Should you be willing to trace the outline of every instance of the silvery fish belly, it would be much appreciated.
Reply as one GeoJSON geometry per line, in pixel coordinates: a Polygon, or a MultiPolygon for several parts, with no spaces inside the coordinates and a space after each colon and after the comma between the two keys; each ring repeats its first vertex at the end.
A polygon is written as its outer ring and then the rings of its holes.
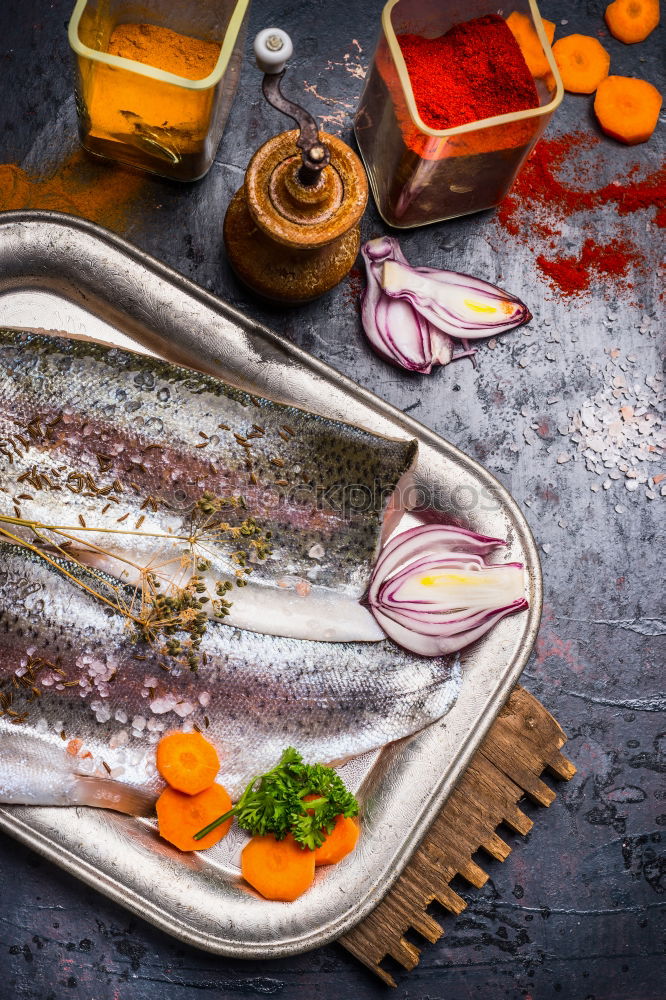
{"type": "Polygon", "coordinates": [[[293,637],[335,641],[380,641],[384,635],[360,600],[365,592],[383,531],[390,531],[400,514],[416,455],[417,442],[392,440],[233,388],[212,377],[137,354],[88,341],[0,329],[0,525],[5,531],[63,553],[63,545],[88,564],[135,585],[148,568],[166,581],[183,577],[199,564],[209,586],[239,575],[237,543],[218,529],[207,530],[205,498],[237,498],[243,506],[228,513],[232,528],[249,514],[270,538],[271,555],[253,560],[242,588],[236,588],[227,621],[247,629],[293,637]],[[46,525],[60,529],[56,536],[46,525]]]}
{"type": "Polygon", "coordinates": [[[155,744],[164,731],[198,726],[218,748],[221,761],[220,780],[235,798],[250,778],[274,765],[286,745],[294,745],[309,760],[327,763],[343,760],[412,733],[444,715],[454,703],[460,683],[460,666],[445,658],[423,658],[403,651],[390,642],[337,644],[270,636],[211,621],[202,639],[199,669],[192,671],[144,643],[134,642],[125,617],[93,595],[100,576],[55,556],[53,565],[24,547],[0,542],[0,803],[87,804],[138,814],[149,811],[162,785],[155,768],[155,744]]]}

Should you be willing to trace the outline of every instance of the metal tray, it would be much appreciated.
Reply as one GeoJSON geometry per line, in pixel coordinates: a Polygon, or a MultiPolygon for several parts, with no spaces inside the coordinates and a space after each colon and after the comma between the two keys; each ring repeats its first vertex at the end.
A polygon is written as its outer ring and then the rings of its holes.
{"type": "Polygon", "coordinates": [[[210,372],[243,387],[395,437],[417,438],[419,444],[418,479],[439,509],[478,531],[509,540],[508,558],[523,561],[528,570],[530,611],[506,619],[464,656],[464,678],[457,704],[443,720],[346,768],[362,799],[363,827],[358,849],[341,864],[319,873],[313,887],[293,904],[263,901],[244,887],[230,851],[181,856],[158,838],[150,823],[91,808],[1,807],[0,827],[140,916],[187,943],[227,956],[255,958],[292,954],[317,947],[341,935],[375,907],[401,871],[517,681],[533,646],[541,613],[541,577],[538,555],[529,528],[512,498],[486,470],[437,435],[323,363],[248,318],[121,239],[86,221],[46,211],[0,213],[0,325],[66,330],[157,354],[210,372]]]}

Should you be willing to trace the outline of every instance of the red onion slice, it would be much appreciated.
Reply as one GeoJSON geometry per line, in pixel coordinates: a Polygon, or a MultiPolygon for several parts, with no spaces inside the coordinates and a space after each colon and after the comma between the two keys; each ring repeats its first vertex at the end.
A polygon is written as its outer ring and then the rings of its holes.
{"type": "Polygon", "coordinates": [[[455,272],[430,268],[413,268],[405,261],[394,258],[384,260],[381,270],[380,282],[383,292],[393,299],[404,299],[429,323],[451,336],[469,339],[483,338],[506,332],[528,322],[532,317],[524,303],[513,295],[481,279],[455,272]]]}
{"type": "Polygon", "coordinates": [[[377,621],[389,637],[409,650],[425,656],[438,656],[454,652],[470,644],[488,632],[502,617],[526,609],[524,566],[520,563],[490,564],[485,559],[491,552],[506,544],[503,540],[482,536],[464,529],[436,524],[418,526],[398,534],[383,548],[375,568],[368,593],[368,602],[377,621]]]}
{"type": "Polygon", "coordinates": [[[363,294],[361,311],[363,327],[373,348],[386,360],[407,370],[426,374],[430,372],[434,364],[446,364],[453,358],[453,344],[449,336],[429,323],[406,299],[388,297],[382,290],[380,283],[381,270],[385,261],[394,260],[407,263],[396,240],[389,237],[385,237],[367,242],[362,249],[366,270],[367,285],[363,294]]]}

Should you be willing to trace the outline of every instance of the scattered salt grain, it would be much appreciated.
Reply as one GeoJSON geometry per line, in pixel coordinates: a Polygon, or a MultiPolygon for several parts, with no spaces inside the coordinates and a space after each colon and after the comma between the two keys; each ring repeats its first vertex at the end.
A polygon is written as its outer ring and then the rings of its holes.
{"type": "MultiPolygon", "coordinates": [[[[588,471],[604,477],[604,491],[624,473],[638,484],[629,488],[630,493],[648,481],[649,463],[657,461],[661,450],[666,444],[666,434],[662,420],[663,402],[661,387],[663,380],[661,373],[646,376],[643,383],[630,381],[613,366],[624,362],[620,348],[612,348],[609,352],[611,362],[604,371],[598,371],[597,366],[590,365],[590,373],[601,375],[602,385],[592,397],[582,403],[580,410],[570,413],[570,423],[566,429],[563,422],[557,426],[558,432],[569,439],[583,457],[588,471]]],[[[636,358],[632,354],[627,360],[636,358]]]]}
{"type": "Polygon", "coordinates": [[[90,703],[90,708],[94,713],[98,723],[105,723],[111,719],[111,710],[108,704],[100,700],[95,701],[90,703]]]}
{"type": "MultiPolygon", "coordinates": [[[[176,695],[169,693],[163,696],[153,699],[150,704],[151,711],[155,714],[164,714],[174,709],[177,702],[176,695]]],[[[150,723],[151,719],[148,724],[148,728],[151,728],[150,723]]]]}
{"type": "Polygon", "coordinates": [[[125,745],[129,742],[129,735],[127,730],[122,729],[112,735],[109,741],[109,746],[112,750],[125,745]]]}
{"type": "Polygon", "coordinates": [[[186,700],[185,702],[180,702],[174,706],[173,710],[180,718],[184,718],[192,714],[195,710],[195,706],[186,700]]]}

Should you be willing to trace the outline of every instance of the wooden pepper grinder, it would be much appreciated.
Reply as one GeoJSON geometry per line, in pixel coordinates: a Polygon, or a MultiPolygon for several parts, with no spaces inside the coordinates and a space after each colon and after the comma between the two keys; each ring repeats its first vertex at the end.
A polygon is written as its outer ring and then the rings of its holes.
{"type": "Polygon", "coordinates": [[[244,185],[233,197],[224,220],[224,237],[229,260],[240,279],[260,295],[279,302],[296,303],[312,300],[336,285],[351,269],[360,248],[360,219],[367,203],[368,187],[364,169],[358,156],[337,137],[319,131],[315,120],[306,110],[285,98],[280,89],[285,64],[294,50],[289,36],[279,29],[266,29],[258,34],[253,45],[258,66],[264,73],[262,88],[267,102],[297,122],[298,129],[277,134],[257,150],[247,168],[244,185]]]}

